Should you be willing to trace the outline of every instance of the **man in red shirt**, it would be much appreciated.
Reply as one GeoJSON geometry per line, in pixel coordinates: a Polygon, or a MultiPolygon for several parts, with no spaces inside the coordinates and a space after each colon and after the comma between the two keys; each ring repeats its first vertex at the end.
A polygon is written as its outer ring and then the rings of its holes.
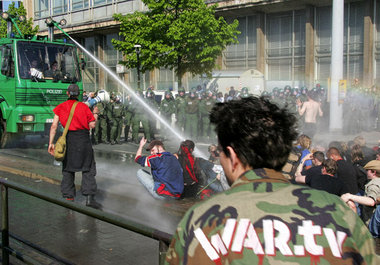
{"type": "MultiPolygon", "coordinates": [[[[75,172],[82,172],[81,192],[86,198],[86,205],[95,208],[99,208],[102,206],[95,201],[94,197],[97,191],[97,186],[95,178],[96,172],[96,166],[93,151],[89,134],[89,130],[94,128],[97,118],[97,114],[93,114],[87,105],[78,101],[66,138],[66,155],[63,161],[62,172],[63,177],[61,184],[61,190],[63,197],[68,200],[73,201],[76,193],[74,180],[75,178],[75,172]]],[[[78,100],[79,92],[79,87],[75,84],[70,84],[67,91],[68,100],[60,104],[53,110],[55,114],[52,125],[50,130],[50,134],[48,152],[54,156],[54,146],[53,141],[55,137],[59,121],[65,128],[73,104],[78,100]]]]}

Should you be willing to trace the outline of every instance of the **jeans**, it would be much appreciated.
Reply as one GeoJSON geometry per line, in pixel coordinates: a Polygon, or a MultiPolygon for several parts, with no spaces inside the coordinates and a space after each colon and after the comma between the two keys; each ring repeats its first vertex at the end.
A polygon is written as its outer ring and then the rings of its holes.
{"type": "Polygon", "coordinates": [[[371,231],[372,236],[376,238],[380,238],[380,206],[378,206],[372,216],[370,220],[369,226],[368,226],[370,233],[371,231]]]}
{"type": "Polygon", "coordinates": [[[142,169],[139,169],[137,172],[137,178],[141,184],[145,187],[152,196],[157,199],[165,199],[164,197],[157,194],[154,189],[154,181],[152,175],[148,172],[142,169]]]}

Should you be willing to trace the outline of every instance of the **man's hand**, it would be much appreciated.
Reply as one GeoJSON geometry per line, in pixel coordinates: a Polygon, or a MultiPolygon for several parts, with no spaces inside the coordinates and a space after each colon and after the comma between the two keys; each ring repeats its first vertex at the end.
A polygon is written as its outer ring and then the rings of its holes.
{"type": "Polygon", "coordinates": [[[53,144],[49,144],[48,151],[53,157],[54,155],[55,145],[53,144]]]}
{"type": "Polygon", "coordinates": [[[304,161],[309,160],[311,160],[313,158],[313,154],[311,153],[307,154],[303,159],[304,161]]]}
{"type": "Polygon", "coordinates": [[[350,193],[346,193],[342,195],[341,194],[341,199],[346,203],[351,200],[351,194],[350,193]]]}
{"type": "Polygon", "coordinates": [[[139,145],[141,146],[139,147],[143,147],[147,142],[147,138],[146,140],[144,136],[143,136],[140,141],[139,145]]]}
{"type": "Polygon", "coordinates": [[[146,137],[142,137],[141,141],[140,139],[139,147],[136,153],[135,160],[140,156],[142,155],[142,152],[143,148],[147,141],[145,138],[146,137]]]}

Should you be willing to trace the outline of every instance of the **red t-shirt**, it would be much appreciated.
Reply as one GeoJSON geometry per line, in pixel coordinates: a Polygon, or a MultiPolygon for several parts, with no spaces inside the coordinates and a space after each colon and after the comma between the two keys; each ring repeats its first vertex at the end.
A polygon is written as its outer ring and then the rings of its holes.
{"type": "MultiPolygon", "coordinates": [[[[85,129],[89,130],[89,122],[94,121],[95,119],[91,111],[87,105],[81,102],[78,102],[77,106],[76,106],[72,120],[69,129],[71,131],[81,130],[85,129]]],[[[59,120],[63,127],[65,127],[71,110],[72,105],[73,105],[76,100],[67,100],[54,108],[53,111],[58,117],[59,115],[59,120]]]]}

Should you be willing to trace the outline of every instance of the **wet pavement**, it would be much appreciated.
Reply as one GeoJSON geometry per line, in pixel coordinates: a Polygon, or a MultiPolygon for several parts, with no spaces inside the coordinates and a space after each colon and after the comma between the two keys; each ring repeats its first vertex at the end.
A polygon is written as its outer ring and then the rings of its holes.
{"type": "MultiPolygon", "coordinates": [[[[31,242],[41,248],[55,254],[61,261],[67,260],[66,264],[154,264],[158,264],[158,242],[151,239],[101,221],[16,191],[10,190],[9,195],[9,232],[31,242]]],[[[51,259],[38,254],[27,246],[11,240],[11,246],[18,251],[26,254],[41,264],[64,264],[66,263],[51,259]]],[[[38,190],[59,194],[59,186],[27,178],[13,177],[13,180],[38,190]]],[[[77,196],[78,203],[83,203],[83,196],[77,196]]],[[[21,264],[12,257],[11,262],[15,264],[21,264]]]]}
{"type": "MultiPolygon", "coordinates": [[[[10,232],[27,240],[34,244],[55,254],[69,264],[158,264],[158,242],[154,240],[70,210],[63,208],[15,191],[10,191],[9,199],[10,219],[10,232]]],[[[103,206],[103,211],[130,220],[137,222],[169,234],[174,232],[178,222],[186,211],[195,201],[191,200],[173,201],[158,201],[151,197],[136,179],[136,171],[141,167],[133,161],[138,145],[133,143],[118,145],[106,145],[102,144],[94,146],[97,168],[97,176],[98,190],[97,199],[103,206]]],[[[61,168],[47,152],[45,142],[41,138],[41,143],[36,145],[36,141],[11,148],[0,150],[0,177],[4,177],[55,197],[60,197],[60,190],[61,168]]],[[[11,246],[23,251],[42,264],[63,264],[37,254],[24,245],[11,240],[11,246]]],[[[313,143],[326,145],[333,140],[347,141],[353,139],[353,135],[330,134],[317,134],[313,143]]],[[[377,145],[380,138],[380,132],[362,133],[370,146],[377,145]]],[[[178,150],[179,141],[171,140],[164,142],[168,151],[174,152],[178,150]]],[[[197,144],[204,157],[208,155],[207,150],[208,144],[197,144]]],[[[78,191],[75,203],[84,205],[84,199],[78,191]]],[[[76,184],[79,190],[81,177],[77,173],[76,184]]],[[[20,264],[16,259],[11,258],[12,264],[20,264]]]]}
{"type": "MultiPolygon", "coordinates": [[[[9,195],[10,223],[10,232],[41,247],[74,264],[158,264],[158,241],[137,234],[81,214],[11,190],[9,195]]],[[[102,144],[94,146],[97,168],[97,177],[98,189],[97,200],[102,204],[104,212],[139,223],[168,234],[172,234],[183,215],[196,200],[166,201],[155,200],[136,179],[136,173],[140,166],[133,161],[138,145],[133,143],[118,145],[106,145],[102,144]]],[[[0,176],[19,183],[55,197],[60,197],[60,190],[61,168],[47,152],[45,144],[30,146],[26,144],[7,149],[0,150],[0,176]]],[[[21,251],[26,252],[43,264],[61,264],[29,250],[26,246],[12,240],[12,246],[21,251]]],[[[79,172],[76,178],[77,191],[76,203],[84,205],[84,197],[79,193],[81,177],[79,172]]],[[[178,142],[167,142],[167,150],[173,152],[177,151],[178,142]]],[[[207,145],[203,144],[201,149],[207,150],[207,145]]],[[[16,260],[12,257],[12,263],[18,264],[16,260]]]]}

